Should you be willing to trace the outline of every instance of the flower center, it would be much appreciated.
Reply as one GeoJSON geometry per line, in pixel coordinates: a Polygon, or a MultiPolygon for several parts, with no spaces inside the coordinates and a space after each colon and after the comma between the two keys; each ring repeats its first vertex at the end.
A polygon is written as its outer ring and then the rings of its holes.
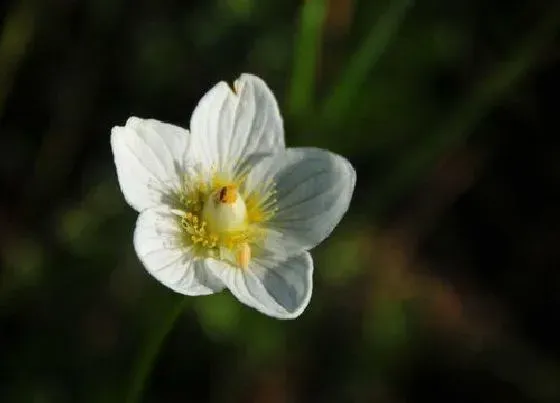
{"type": "Polygon", "coordinates": [[[185,246],[190,248],[196,256],[220,259],[242,268],[246,268],[255,252],[255,248],[264,238],[263,224],[274,216],[276,209],[275,191],[272,181],[250,192],[244,190],[244,181],[242,177],[229,178],[214,172],[208,180],[198,176],[185,178],[185,182],[178,195],[180,203],[180,208],[174,210],[177,215],[182,234],[181,239],[185,246]]]}

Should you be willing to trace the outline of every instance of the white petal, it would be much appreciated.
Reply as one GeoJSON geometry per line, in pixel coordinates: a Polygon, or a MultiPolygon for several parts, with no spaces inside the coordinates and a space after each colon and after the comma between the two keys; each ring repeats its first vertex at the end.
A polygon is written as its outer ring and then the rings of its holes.
{"type": "Polygon", "coordinates": [[[285,148],[283,123],[275,97],[264,81],[257,77],[249,74],[242,74],[234,84],[235,93],[225,82],[220,82],[204,95],[192,115],[190,127],[192,135],[192,146],[202,157],[202,162],[208,166],[213,165],[220,169],[229,169],[238,170],[248,158],[256,154],[268,154],[285,148]]]}
{"type": "Polygon", "coordinates": [[[119,126],[113,127],[111,135],[111,144],[116,166],[119,183],[125,198],[130,205],[138,211],[160,204],[163,197],[179,185],[180,176],[187,157],[189,135],[187,130],[155,120],[130,117],[124,127],[119,126]]]}
{"type": "Polygon", "coordinates": [[[246,192],[268,183],[275,183],[278,213],[266,224],[269,228],[269,237],[277,243],[279,237],[288,255],[314,247],[325,239],[339,222],[349,206],[356,180],[355,170],[345,158],[325,150],[310,148],[289,148],[272,156],[266,157],[253,167],[247,179],[246,192]]]}
{"type": "Polygon", "coordinates": [[[134,235],[134,244],[136,252],[148,272],[159,281],[176,292],[187,295],[207,295],[224,289],[223,283],[210,272],[206,266],[203,259],[194,258],[189,249],[182,246],[180,241],[181,231],[177,220],[177,216],[166,207],[161,206],[147,209],[140,213],[134,235]]]}
{"type": "Polygon", "coordinates": [[[269,316],[281,319],[292,319],[300,315],[309,303],[312,293],[313,262],[310,253],[304,252],[299,255],[283,260],[273,255],[259,257],[252,260],[248,268],[244,269],[238,268],[216,260],[209,260],[209,266],[216,276],[222,280],[234,296],[241,302],[269,316]]]}

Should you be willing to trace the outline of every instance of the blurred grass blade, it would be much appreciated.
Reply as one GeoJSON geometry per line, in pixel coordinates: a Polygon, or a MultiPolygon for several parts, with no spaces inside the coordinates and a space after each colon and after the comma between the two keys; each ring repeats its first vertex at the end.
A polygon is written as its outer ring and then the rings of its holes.
{"type": "Polygon", "coordinates": [[[441,126],[425,137],[423,142],[418,148],[401,159],[400,164],[390,176],[380,185],[378,207],[382,208],[388,204],[403,191],[404,191],[432,166],[447,150],[457,146],[472,132],[477,124],[489,111],[536,63],[544,48],[552,42],[560,29],[560,3],[554,8],[549,10],[532,32],[528,33],[520,43],[516,46],[508,59],[498,63],[490,73],[476,85],[465,99],[441,126]]]}
{"type": "Polygon", "coordinates": [[[398,31],[409,7],[412,5],[412,0],[392,0],[388,8],[374,25],[358,50],[352,57],[346,70],[333,88],[332,92],[325,102],[322,112],[322,117],[331,124],[339,123],[350,108],[352,102],[355,94],[359,92],[361,86],[366,79],[368,74],[374,66],[394,36],[398,31]]]}
{"type": "Polygon", "coordinates": [[[35,11],[33,7],[33,2],[28,0],[22,0],[14,5],[5,19],[0,34],[0,117],[2,113],[5,101],[11,89],[14,77],[20,62],[24,55],[28,44],[34,32],[34,22],[35,11]]]}
{"type": "Polygon", "coordinates": [[[142,394],[147,380],[155,363],[158,354],[167,336],[173,328],[176,321],[184,310],[189,299],[183,296],[173,301],[164,316],[160,325],[152,327],[153,331],[148,336],[145,344],[139,354],[138,359],[132,371],[131,383],[128,390],[125,403],[136,403],[141,401],[142,394]]]}
{"type": "Polygon", "coordinates": [[[305,0],[301,8],[300,23],[294,47],[292,79],[290,87],[288,108],[291,113],[296,116],[304,114],[309,108],[312,102],[312,98],[314,90],[316,66],[320,51],[320,44],[323,25],[326,14],[326,0],[305,0]]]}

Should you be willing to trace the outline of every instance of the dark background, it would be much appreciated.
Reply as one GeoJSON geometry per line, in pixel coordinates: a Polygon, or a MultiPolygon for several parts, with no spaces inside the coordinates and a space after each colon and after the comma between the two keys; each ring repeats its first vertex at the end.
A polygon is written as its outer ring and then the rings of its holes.
{"type": "Polygon", "coordinates": [[[109,144],[110,129],[133,115],[156,118],[186,127],[198,99],[219,80],[233,81],[242,71],[262,76],[278,97],[285,120],[287,145],[323,147],[347,157],[357,168],[358,183],[350,210],[332,236],[313,252],[316,267],[313,298],[307,310],[295,321],[276,321],[240,304],[229,293],[190,299],[158,355],[142,396],[144,402],[521,402],[560,403],[560,147],[558,101],[560,90],[560,5],[558,1],[418,0],[413,5],[404,0],[274,0],[153,1],[95,0],[1,1],[0,7],[0,402],[123,402],[140,367],[138,360],[181,298],[148,276],[134,254],[132,236],[136,215],[120,194],[109,144]]]}

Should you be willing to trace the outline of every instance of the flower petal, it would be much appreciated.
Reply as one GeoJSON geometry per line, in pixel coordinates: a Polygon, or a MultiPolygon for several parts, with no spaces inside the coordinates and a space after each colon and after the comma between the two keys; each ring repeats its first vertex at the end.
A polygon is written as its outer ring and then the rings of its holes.
{"type": "Polygon", "coordinates": [[[127,120],[125,127],[118,126],[113,127],[111,135],[111,145],[114,156],[120,187],[127,202],[137,211],[159,204],[165,194],[179,185],[180,175],[186,161],[186,154],[188,150],[188,131],[176,126],[151,119],[143,119],[132,117],[127,120]]]}
{"type": "Polygon", "coordinates": [[[300,315],[309,303],[312,293],[313,262],[311,256],[307,251],[299,255],[283,260],[274,255],[270,254],[253,259],[248,268],[244,269],[232,266],[224,262],[210,259],[208,264],[214,274],[221,279],[235,297],[241,302],[269,316],[281,319],[293,319],[300,315]]]}
{"type": "Polygon", "coordinates": [[[283,123],[275,97],[264,81],[257,77],[249,74],[242,74],[239,79],[234,82],[234,91],[224,82],[220,82],[209,91],[200,101],[192,115],[190,126],[192,135],[193,147],[200,153],[203,163],[208,166],[214,165],[223,170],[239,171],[248,158],[256,154],[268,154],[285,148],[283,123]]]}
{"type": "Polygon", "coordinates": [[[177,221],[177,217],[165,205],[153,208],[147,209],[140,213],[134,234],[134,243],[135,249],[140,259],[149,273],[164,285],[179,293],[187,295],[208,295],[224,289],[223,283],[208,270],[203,259],[194,258],[190,250],[180,244],[181,230],[177,221]]]}
{"type": "Polygon", "coordinates": [[[277,211],[272,219],[266,223],[269,233],[269,238],[282,243],[288,255],[312,248],[324,240],[332,231],[347,210],[355,187],[356,175],[354,168],[345,158],[324,150],[312,148],[290,148],[273,155],[266,157],[253,167],[247,178],[246,189],[247,194],[265,184],[276,189],[277,211]]]}

